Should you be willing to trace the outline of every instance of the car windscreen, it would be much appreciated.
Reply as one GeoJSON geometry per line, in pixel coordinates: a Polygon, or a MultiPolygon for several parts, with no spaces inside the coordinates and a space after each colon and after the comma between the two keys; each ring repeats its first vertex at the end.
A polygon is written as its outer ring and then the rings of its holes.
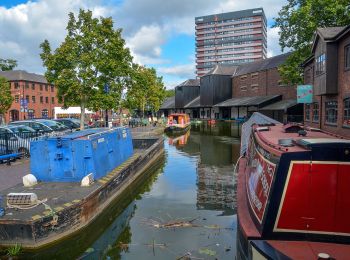
{"type": "Polygon", "coordinates": [[[43,121],[45,120],[39,122],[49,127],[53,130],[58,131],[63,130],[68,128],[63,125],[59,123],[54,121],[47,120],[43,121]]]}
{"type": "Polygon", "coordinates": [[[17,126],[10,126],[9,129],[14,133],[35,133],[35,130],[30,127],[24,125],[21,125],[17,126]]]}

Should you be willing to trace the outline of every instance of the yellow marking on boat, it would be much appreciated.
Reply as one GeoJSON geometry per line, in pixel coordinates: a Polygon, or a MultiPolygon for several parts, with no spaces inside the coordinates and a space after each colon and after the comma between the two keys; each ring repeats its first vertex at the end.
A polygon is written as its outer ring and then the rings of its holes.
{"type": "Polygon", "coordinates": [[[59,206],[59,207],[54,208],[55,211],[58,212],[64,210],[64,208],[59,206]]]}
{"type": "Polygon", "coordinates": [[[103,184],[104,184],[108,181],[105,181],[101,179],[97,181],[103,184]]]}
{"type": "Polygon", "coordinates": [[[72,201],[74,203],[78,203],[82,200],[76,199],[72,201]]]}
{"type": "Polygon", "coordinates": [[[39,215],[35,215],[31,217],[32,219],[33,220],[37,220],[43,218],[39,215]]]}
{"type": "Polygon", "coordinates": [[[69,207],[73,205],[73,204],[69,202],[62,205],[66,206],[64,207],[69,207]]]}

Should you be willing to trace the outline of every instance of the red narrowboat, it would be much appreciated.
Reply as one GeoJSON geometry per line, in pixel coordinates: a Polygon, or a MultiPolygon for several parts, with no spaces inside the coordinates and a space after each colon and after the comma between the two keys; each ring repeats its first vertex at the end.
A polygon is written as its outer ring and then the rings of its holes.
{"type": "Polygon", "coordinates": [[[184,134],[189,130],[191,125],[190,122],[190,118],[188,114],[182,113],[175,113],[168,116],[168,121],[165,130],[166,133],[174,135],[180,135],[184,134]]]}
{"type": "Polygon", "coordinates": [[[350,259],[350,140],[317,129],[305,128],[300,125],[285,125],[277,123],[259,124],[250,123],[249,127],[250,131],[242,128],[242,133],[247,132],[246,136],[242,137],[241,152],[241,157],[238,163],[238,181],[237,196],[238,206],[237,259],[350,259]]]}

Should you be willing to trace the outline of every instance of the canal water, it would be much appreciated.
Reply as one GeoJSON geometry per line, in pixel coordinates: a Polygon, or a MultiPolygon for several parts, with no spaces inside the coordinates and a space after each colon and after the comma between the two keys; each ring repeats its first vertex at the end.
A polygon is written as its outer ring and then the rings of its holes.
{"type": "Polygon", "coordinates": [[[32,258],[70,259],[74,258],[85,259],[234,259],[236,252],[236,179],[233,173],[233,165],[238,158],[239,154],[240,141],[238,132],[239,128],[236,124],[220,122],[212,125],[205,123],[194,125],[186,135],[174,138],[166,137],[165,142],[165,156],[158,164],[148,171],[144,180],[136,186],[131,188],[126,195],[88,228],[74,237],[62,243],[39,252],[28,252],[26,256],[32,258]]]}

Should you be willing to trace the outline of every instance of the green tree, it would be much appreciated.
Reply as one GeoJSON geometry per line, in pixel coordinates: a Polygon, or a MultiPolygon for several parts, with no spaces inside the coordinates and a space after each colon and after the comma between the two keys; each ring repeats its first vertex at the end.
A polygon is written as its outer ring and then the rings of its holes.
{"type": "Polygon", "coordinates": [[[123,91],[129,81],[131,71],[132,57],[121,36],[121,29],[114,29],[112,18],[93,18],[91,10],[85,11],[81,9],[77,18],[76,18],[73,13],[69,13],[69,20],[66,28],[68,33],[61,45],[52,53],[51,48],[49,43],[46,39],[40,46],[42,50],[41,56],[44,65],[47,69],[45,75],[48,81],[56,85],[58,92],[58,99],[65,107],[77,105],[81,107],[81,129],[84,129],[85,108],[96,110],[101,109],[114,109],[118,108],[123,91]],[[107,87],[108,93],[105,92],[107,87]]]}
{"type": "Polygon", "coordinates": [[[175,89],[166,89],[165,92],[165,96],[166,98],[175,96],[175,89]]]}
{"type": "Polygon", "coordinates": [[[13,59],[4,59],[0,58],[0,71],[4,71],[13,70],[17,65],[17,61],[13,59]]]}
{"type": "Polygon", "coordinates": [[[282,51],[287,48],[294,52],[287,58],[285,65],[280,66],[279,70],[284,82],[296,84],[303,82],[303,71],[300,65],[311,55],[311,45],[315,31],[319,27],[344,26],[350,24],[350,7],[349,0],[288,0],[287,4],[283,6],[279,13],[277,18],[275,18],[275,23],[274,27],[280,27],[280,36],[279,41],[282,51]]]}
{"type": "Polygon", "coordinates": [[[126,106],[130,109],[139,109],[142,113],[143,118],[145,110],[154,111],[152,112],[158,111],[165,97],[165,89],[164,85],[162,81],[162,77],[158,77],[154,68],[148,68],[135,64],[134,63],[133,68],[134,74],[133,72],[132,82],[126,93],[126,106]]]}
{"type": "Polygon", "coordinates": [[[13,97],[11,96],[11,92],[10,83],[5,78],[1,77],[0,78],[0,114],[2,117],[0,117],[0,125],[2,122],[2,118],[4,115],[10,107],[13,101],[13,97]]]}

